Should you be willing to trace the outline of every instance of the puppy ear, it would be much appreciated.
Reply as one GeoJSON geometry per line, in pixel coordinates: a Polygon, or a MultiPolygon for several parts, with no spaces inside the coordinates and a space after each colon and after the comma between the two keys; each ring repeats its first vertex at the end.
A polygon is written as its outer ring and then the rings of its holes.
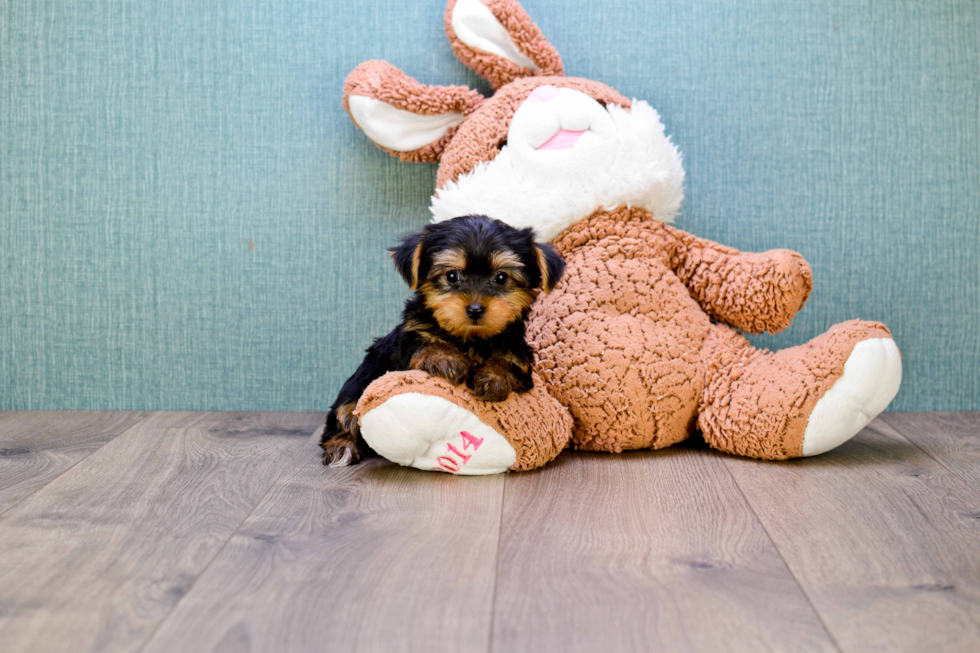
{"type": "Polygon", "coordinates": [[[419,282],[419,275],[423,246],[423,234],[419,233],[405,237],[400,245],[389,250],[397,270],[409,285],[411,291],[415,291],[419,282]]]}
{"type": "Polygon", "coordinates": [[[566,267],[565,261],[554,249],[551,245],[545,244],[536,244],[537,260],[541,276],[541,287],[545,293],[550,293],[557,284],[563,275],[566,267]]]}

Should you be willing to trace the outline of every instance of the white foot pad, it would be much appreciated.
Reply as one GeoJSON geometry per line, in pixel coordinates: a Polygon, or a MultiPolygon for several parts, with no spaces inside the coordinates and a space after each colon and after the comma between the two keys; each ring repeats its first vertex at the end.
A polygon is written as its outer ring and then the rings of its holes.
{"type": "Polygon", "coordinates": [[[844,366],[843,374],[817,403],[809,418],[804,435],[802,456],[817,455],[833,449],[853,437],[885,409],[898,392],[902,373],[900,352],[891,338],[877,338],[859,342],[853,349],[844,366]]]}
{"type": "Polygon", "coordinates": [[[361,434],[372,449],[390,461],[427,471],[441,471],[462,475],[484,475],[506,472],[516,461],[516,452],[503,436],[466,409],[441,398],[417,393],[404,393],[392,397],[360,418],[361,434]]]}

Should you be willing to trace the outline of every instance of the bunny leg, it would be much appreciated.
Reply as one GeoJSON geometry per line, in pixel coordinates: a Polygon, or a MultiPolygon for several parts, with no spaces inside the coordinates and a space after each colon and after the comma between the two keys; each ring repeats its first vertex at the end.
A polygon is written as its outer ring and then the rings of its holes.
{"type": "Polygon", "coordinates": [[[699,408],[698,425],[710,445],[725,452],[761,459],[786,459],[823,453],[847,441],[886,408],[897,392],[901,381],[901,357],[888,329],[881,324],[854,320],[837,325],[804,345],[775,352],[757,350],[743,337],[728,327],[716,324],[705,349],[706,381],[699,408]]]}
{"type": "Polygon", "coordinates": [[[484,402],[474,397],[467,389],[417,371],[390,373],[373,382],[362,395],[355,412],[359,419],[361,435],[374,451],[393,462],[423,470],[447,472],[460,475],[481,475],[537,468],[554,459],[567,445],[570,439],[572,420],[567,410],[548,394],[540,380],[535,378],[535,388],[524,394],[513,393],[503,402],[484,402]]]}

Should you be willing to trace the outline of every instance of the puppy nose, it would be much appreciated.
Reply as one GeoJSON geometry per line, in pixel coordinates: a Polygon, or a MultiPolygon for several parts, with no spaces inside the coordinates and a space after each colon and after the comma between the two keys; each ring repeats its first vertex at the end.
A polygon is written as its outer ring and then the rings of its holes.
{"type": "Polygon", "coordinates": [[[467,315],[472,319],[478,319],[482,317],[486,312],[486,308],[480,303],[475,302],[468,305],[466,309],[467,315]]]}
{"type": "Polygon", "coordinates": [[[542,85],[533,90],[528,99],[541,102],[547,102],[557,97],[559,90],[557,87],[550,85],[542,85]]]}

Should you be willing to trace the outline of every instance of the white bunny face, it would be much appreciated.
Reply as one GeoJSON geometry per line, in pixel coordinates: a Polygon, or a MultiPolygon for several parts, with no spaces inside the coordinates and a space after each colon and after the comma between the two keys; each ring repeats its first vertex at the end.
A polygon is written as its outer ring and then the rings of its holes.
{"type": "Polygon", "coordinates": [[[626,205],[646,207],[658,220],[671,221],[681,205],[684,175],[679,154],[666,136],[657,113],[644,102],[634,102],[629,110],[617,105],[604,106],[580,91],[541,85],[518,107],[509,126],[507,142],[496,156],[436,191],[431,206],[434,222],[466,214],[487,214],[518,228],[533,227],[541,240],[550,240],[570,226],[599,209],[626,205]]]}
{"type": "Polygon", "coordinates": [[[615,127],[609,114],[603,106],[585,94],[569,88],[560,88],[550,85],[543,85],[535,88],[514,114],[508,133],[508,145],[513,155],[531,161],[537,161],[542,165],[560,168],[584,157],[597,156],[605,160],[612,152],[608,146],[615,137],[615,127]]]}

